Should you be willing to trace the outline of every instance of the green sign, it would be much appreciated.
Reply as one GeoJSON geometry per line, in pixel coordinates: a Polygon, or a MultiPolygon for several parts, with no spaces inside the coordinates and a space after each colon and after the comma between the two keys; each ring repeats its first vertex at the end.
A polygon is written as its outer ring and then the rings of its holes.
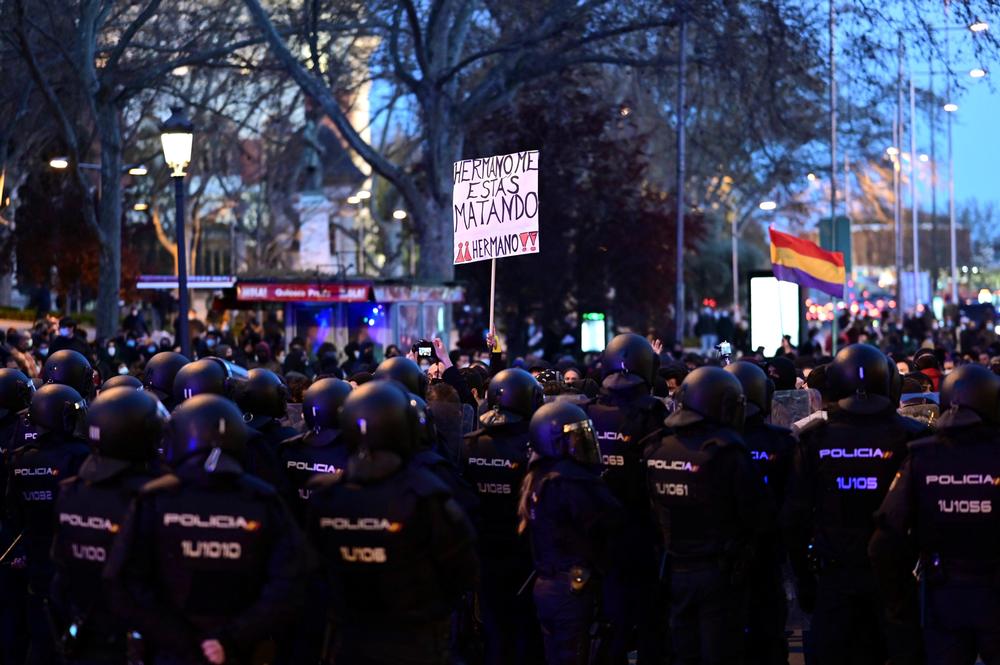
{"type": "Polygon", "coordinates": [[[846,273],[849,277],[852,270],[851,230],[849,217],[838,216],[832,225],[830,218],[822,218],[819,222],[819,231],[820,245],[824,250],[841,252],[844,257],[846,273]]]}
{"type": "Polygon", "coordinates": [[[605,317],[604,313],[592,312],[586,312],[582,314],[583,320],[588,321],[604,321],[605,317]]]}

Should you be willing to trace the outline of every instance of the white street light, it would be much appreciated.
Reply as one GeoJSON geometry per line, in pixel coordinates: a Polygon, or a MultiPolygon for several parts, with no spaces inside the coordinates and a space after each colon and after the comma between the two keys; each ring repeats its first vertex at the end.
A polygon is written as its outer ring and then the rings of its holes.
{"type": "Polygon", "coordinates": [[[350,205],[355,205],[359,203],[360,202],[360,198],[356,195],[350,195],[346,200],[346,202],[350,205]]]}
{"type": "Polygon", "coordinates": [[[127,172],[129,175],[136,176],[144,176],[148,174],[147,168],[141,165],[137,165],[129,168],[127,172]]]}
{"type": "Polygon", "coordinates": [[[812,182],[816,181],[817,177],[815,174],[811,172],[807,174],[807,180],[811,182],[812,182]]]}
{"type": "Polygon", "coordinates": [[[370,199],[372,195],[370,191],[366,190],[360,190],[355,196],[360,200],[366,200],[370,199]]]}
{"type": "Polygon", "coordinates": [[[163,124],[161,130],[161,140],[166,163],[172,170],[171,177],[183,177],[185,174],[184,170],[190,162],[193,143],[193,126],[181,107],[172,107],[172,114],[163,124]]]}
{"type": "Polygon", "coordinates": [[[771,211],[777,209],[777,203],[774,201],[764,201],[759,204],[759,209],[766,211],[771,211]]]}
{"type": "Polygon", "coordinates": [[[976,33],[981,32],[987,31],[989,28],[989,24],[984,21],[976,21],[969,26],[969,30],[976,33]]]}
{"type": "Polygon", "coordinates": [[[929,161],[929,155],[925,153],[923,153],[919,155],[919,160],[924,163],[930,162],[929,161]]]}
{"type": "Polygon", "coordinates": [[[891,146],[886,149],[886,153],[890,156],[896,156],[900,153],[899,152],[898,148],[894,146],[891,146]]]}
{"type": "Polygon", "coordinates": [[[969,71],[969,76],[974,79],[984,78],[987,74],[986,70],[982,68],[975,68],[969,71]]]}
{"type": "Polygon", "coordinates": [[[407,212],[401,209],[397,209],[393,211],[392,216],[394,219],[402,221],[407,218],[407,212]]]}
{"type": "Polygon", "coordinates": [[[133,204],[133,210],[138,212],[142,212],[147,211],[149,207],[147,203],[140,203],[142,202],[133,204]]]}
{"type": "Polygon", "coordinates": [[[959,108],[957,104],[949,102],[943,106],[943,110],[950,113],[956,112],[959,108]]]}
{"type": "Polygon", "coordinates": [[[51,168],[58,169],[65,169],[69,167],[69,162],[67,158],[63,157],[57,157],[50,160],[49,164],[51,168]]]}

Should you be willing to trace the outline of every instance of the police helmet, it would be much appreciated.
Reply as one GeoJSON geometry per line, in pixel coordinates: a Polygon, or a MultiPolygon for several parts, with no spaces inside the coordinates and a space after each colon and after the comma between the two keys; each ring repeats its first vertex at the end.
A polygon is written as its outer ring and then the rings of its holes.
{"type": "Polygon", "coordinates": [[[527,371],[517,368],[511,368],[500,371],[492,378],[487,389],[487,403],[489,410],[480,418],[482,425],[491,426],[528,421],[544,400],[542,388],[536,379],[527,371]]]}
{"type": "Polygon", "coordinates": [[[180,368],[176,373],[173,386],[173,397],[175,404],[179,404],[185,400],[201,394],[212,394],[226,396],[230,395],[233,384],[238,381],[246,380],[248,374],[245,370],[222,359],[214,357],[208,357],[187,364],[180,368]]]}
{"type": "Polygon", "coordinates": [[[88,436],[93,447],[103,457],[132,461],[147,461],[155,458],[169,414],[159,400],[149,392],[138,390],[131,386],[121,386],[103,390],[88,408],[87,415],[88,436]]]}
{"type": "Polygon", "coordinates": [[[735,376],[742,386],[746,402],[745,414],[747,418],[760,414],[765,417],[770,415],[774,390],[774,384],[765,371],[753,362],[741,360],[726,366],[725,370],[735,376]]]}
{"type": "Polygon", "coordinates": [[[993,425],[1000,424],[1000,377],[985,367],[975,364],[968,364],[957,367],[945,377],[940,388],[940,406],[942,413],[948,409],[964,408],[973,411],[986,423],[993,425]]]}
{"type": "Polygon", "coordinates": [[[403,386],[407,392],[425,397],[428,383],[427,377],[415,362],[404,356],[396,356],[384,360],[379,364],[374,374],[374,379],[386,379],[394,381],[403,386]]]}
{"type": "Polygon", "coordinates": [[[41,376],[45,384],[60,384],[70,386],[85,399],[92,398],[98,378],[97,374],[86,357],[77,351],[69,349],[63,349],[52,354],[44,363],[41,376]]]}
{"type": "Polygon", "coordinates": [[[840,408],[850,413],[869,415],[884,411],[890,407],[892,386],[889,370],[890,363],[882,352],[875,347],[865,344],[852,344],[841,349],[829,365],[826,375],[827,393],[831,401],[836,401],[840,408]]]}
{"type": "Polygon", "coordinates": [[[177,407],[172,414],[168,425],[165,452],[166,460],[175,466],[194,455],[218,449],[239,459],[245,451],[247,431],[242,414],[234,403],[223,397],[213,394],[201,394],[189,398],[177,407]]]}
{"type": "Polygon", "coordinates": [[[683,427],[700,422],[704,422],[740,430],[743,426],[746,401],[740,381],[734,375],[719,367],[706,366],[695,369],[685,379],[673,397],[681,407],[666,419],[665,424],[670,427],[683,427]]]}
{"type": "Polygon", "coordinates": [[[0,418],[4,418],[11,414],[29,407],[35,387],[31,380],[19,370],[8,368],[0,369],[0,418]]]}
{"type": "Polygon", "coordinates": [[[379,451],[391,452],[405,458],[413,455],[419,435],[418,423],[407,392],[395,382],[386,380],[373,380],[352,391],[347,397],[340,411],[340,425],[348,450],[352,453],[369,453],[379,451]]]}
{"type": "Polygon", "coordinates": [[[135,390],[143,389],[143,384],[141,380],[130,375],[116,375],[106,380],[101,386],[100,393],[104,392],[117,387],[126,387],[135,390]]]}
{"type": "Polygon", "coordinates": [[[76,434],[86,415],[86,403],[80,393],[70,386],[56,383],[41,386],[33,395],[29,409],[29,415],[31,422],[40,432],[67,435],[76,434]]]}
{"type": "Polygon", "coordinates": [[[417,434],[415,444],[417,450],[433,448],[437,440],[438,433],[434,420],[433,413],[429,408],[427,403],[423,398],[411,393],[407,395],[409,402],[409,407],[412,416],[415,420],[417,428],[417,434]]]}
{"type": "Polygon", "coordinates": [[[181,368],[188,364],[190,360],[182,354],[170,351],[163,351],[152,356],[145,366],[143,380],[144,389],[151,391],[163,402],[172,401],[175,377],[181,368]]]}
{"type": "Polygon", "coordinates": [[[339,429],[339,412],[344,402],[352,389],[349,383],[336,378],[324,378],[313,383],[305,392],[303,396],[303,417],[308,429],[315,431],[339,429]]]}
{"type": "Polygon", "coordinates": [[[641,384],[652,387],[659,363],[658,358],[649,341],[640,335],[632,333],[618,334],[609,342],[604,351],[602,364],[605,387],[613,389],[625,388],[641,384]]]}
{"type": "Polygon", "coordinates": [[[279,376],[270,370],[262,368],[256,368],[249,371],[247,381],[241,384],[241,389],[236,400],[238,405],[246,414],[276,418],[280,418],[286,415],[287,403],[289,396],[288,388],[279,376]]]}
{"type": "Polygon", "coordinates": [[[600,452],[592,422],[580,407],[567,401],[554,401],[540,407],[531,418],[529,429],[530,446],[539,456],[551,458],[570,458],[584,464],[596,465],[600,463],[600,452]]]}

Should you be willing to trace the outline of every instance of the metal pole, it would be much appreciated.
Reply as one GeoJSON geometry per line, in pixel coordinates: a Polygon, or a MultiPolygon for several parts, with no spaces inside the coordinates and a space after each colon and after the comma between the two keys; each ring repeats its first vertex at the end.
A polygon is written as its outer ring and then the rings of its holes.
{"type": "Polygon", "coordinates": [[[175,226],[177,253],[178,294],[178,319],[177,323],[179,342],[182,354],[191,359],[190,340],[188,314],[190,307],[187,280],[188,274],[186,245],[185,238],[185,207],[184,203],[185,191],[183,176],[174,176],[175,196],[175,226]]]}
{"type": "MultiPolygon", "coordinates": [[[[931,243],[932,253],[932,278],[934,282],[934,291],[937,292],[937,281],[940,277],[939,231],[939,221],[937,215],[937,203],[938,183],[936,145],[936,133],[937,125],[936,121],[938,104],[932,102],[930,112],[930,162],[931,172],[930,176],[932,239],[931,243]]],[[[929,65],[930,77],[929,88],[932,99],[935,91],[933,73],[933,60],[929,58],[929,65]]]]}
{"type": "Polygon", "coordinates": [[[737,219],[735,214],[731,213],[732,217],[732,276],[733,306],[734,322],[738,322],[740,318],[739,285],[738,241],[738,232],[737,219]]]}
{"type": "MultiPolygon", "coordinates": [[[[947,115],[947,142],[948,164],[949,227],[950,247],[951,295],[952,305],[959,306],[957,254],[956,226],[954,192],[954,167],[952,133],[953,119],[950,111],[947,115]]],[[[951,103],[951,96],[950,41],[949,31],[946,31],[946,61],[945,65],[946,87],[946,102],[951,103]]],[[[946,18],[949,13],[949,6],[947,0],[945,4],[946,18]]]]}
{"type": "Polygon", "coordinates": [[[685,206],[685,117],[686,113],[685,88],[686,66],[686,19],[682,13],[679,28],[679,50],[677,104],[677,150],[676,173],[676,217],[677,221],[676,236],[676,261],[675,322],[677,342],[683,345],[685,326],[684,226],[685,206]]]}
{"type": "MultiPolygon", "coordinates": [[[[828,6],[829,14],[828,26],[829,36],[829,56],[830,78],[829,92],[830,136],[830,211],[832,246],[833,251],[838,251],[836,215],[837,167],[836,149],[837,145],[837,97],[835,47],[835,0],[829,0],[828,6]]],[[[833,317],[831,328],[832,334],[831,347],[832,353],[836,355],[838,348],[838,321],[837,298],[834,298],[833,317]]]]}
{"type": "MultiPolygon", "coordinates": [[[[912,70],[909,79],[909,91],[910,149],[910,196],[912,223],[913,268],[915,279],[915,285],[919,285],[920,261],[919,234],[919,213],[917,197],[917,165],[918,161],[916,135],[915,91],[912,70]]],[[[916,289],[917,304],[920,304],[920,288],[916,289]]]]}
{"type": "Polygon", "coordinates": [[[896,294],[898,307],[903,308],[903,277],[904,251],[902,217],[902,148],[903,126],[903,36],[901,31],[897,33],[898,38],[897,55],[897,102],[894,135],[894,144],[897,150],[894,167],[894,199],[895,241],[895,261],[897,285],[896,294]]]}

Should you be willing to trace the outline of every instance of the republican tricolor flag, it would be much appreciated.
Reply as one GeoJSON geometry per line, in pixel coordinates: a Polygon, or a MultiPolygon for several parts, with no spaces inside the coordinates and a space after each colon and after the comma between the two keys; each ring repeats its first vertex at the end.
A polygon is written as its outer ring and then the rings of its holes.
{"type": "Polygon", "coordinates": [[[773,273],[778,280],[796,283],[802,286],[816,289],[838,298],[843,297],[846,274],[843,253],[824,250],[814,243],[794,236],[776,231],[772,227],[769,231],[771,242],[771,258],[773,273]]]}

